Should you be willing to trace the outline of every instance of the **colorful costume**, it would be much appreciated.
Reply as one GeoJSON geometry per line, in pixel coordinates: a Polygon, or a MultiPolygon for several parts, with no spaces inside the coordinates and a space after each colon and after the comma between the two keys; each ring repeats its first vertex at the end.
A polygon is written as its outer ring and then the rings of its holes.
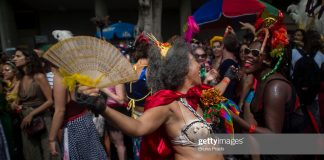
{"type": "MultiPolygon", "coordinates": [[[[182,94],[182,93],[170,90],[161,90],[146,99],[145,111],[153,108],[169,104],[175,101],[180,99],[185,106],[198,118],[196,120],[188,124],[192,125],[196,123],[200,123],[204,129],[199,133],[204,133],[206,137],[207,131],[208,130],[210,131],[208,135],[212,133],[209,128],[210,118],[208,121],[208,117],[213,117],[218,116],[223,117],[224,124],[230,124],[224,127],[233,130],[231,122],[232,122],[230,115],[228,113],[228,109],[224,106],[228,102],[222,97],[214,94],[210,95],[215,89],[205,85],[201,85],[199,86],[193,87],[188,90],[187,94],[182,94]],[[210,107],[205,108],[204,115],[205,120],[201,119],[201,117],[196,115],[196,111],[198,107],[198,105],[203,103],[210,106],[210,107]],[[206,92],[202,90],[208,90],[206,92]],[[185,98],[186,100],[181,99],[185,98]],[[211,96],[215,98],[211,98],[211,96]],[[208,99],[209,101],[205,101],[208,99]],[[202,103],[199,102],[202,101],[202,103]]],[[[172,148],[172,142],[174,146],[175,145],[184,145],[195,146],[196,144],[191,135],[186,135],[186,131],[191,128],[184,126],[182,130],[182,134],[174,140],[170,140],[166,132],[165,128],[162,126],[152,133],[143,137],[143,140],[141,144],[141,152],[140,156],[142,160],[161,159],[174,158],[174,152],[172,148]]],[[[237,106],[233,111],[237,113],[237,106]]]]}

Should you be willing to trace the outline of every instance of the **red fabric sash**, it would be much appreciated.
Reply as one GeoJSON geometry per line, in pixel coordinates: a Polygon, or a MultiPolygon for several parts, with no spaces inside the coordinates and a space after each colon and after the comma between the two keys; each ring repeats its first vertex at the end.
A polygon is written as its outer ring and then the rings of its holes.
{"type": "MultiPolygon", "coordinates": [[[[170,159],[174,159],[174,152],[169,138],[167,134],[164,126],[160,126],[157,130],[150,134],[143,137],[141,144],[140,155],[140,160],[155,160],[170,159]]],[[[204,85],[200,85],[190,88],[186,94],[170,90],[161,90],[157,92],[153,95],[147,98],[145,104],[144,108],[144,112],[149,109],[169,104],[176,100],[180,98],[185,98],[192,107],[197,110],[201,95],[203,91],[212,87],[204,85]]]]}

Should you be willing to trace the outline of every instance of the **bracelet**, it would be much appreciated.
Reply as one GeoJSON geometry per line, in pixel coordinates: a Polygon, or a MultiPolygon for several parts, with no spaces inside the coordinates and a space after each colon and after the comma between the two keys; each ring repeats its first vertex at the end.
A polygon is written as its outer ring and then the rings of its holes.
{"type": "Polygon", "coordinates": [[[50,142],[55,142],[55,140],[47,140],[50,142]]]}
{"type": "Polygon", "coordinates": [[[254,124],[250,124],[249,133],[254,133],[255,131],[256,126],[254,124]]]}
{"type": "Polygon", "coordinates": [[[223,82],[227,84],[231,83],[230,82],[229,80],[224,78],[221,82],[223,82]]]}

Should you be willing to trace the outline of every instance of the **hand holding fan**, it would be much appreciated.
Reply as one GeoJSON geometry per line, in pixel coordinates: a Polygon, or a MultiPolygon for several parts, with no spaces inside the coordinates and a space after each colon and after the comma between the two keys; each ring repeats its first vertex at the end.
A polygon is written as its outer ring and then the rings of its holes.
{"type": "Polygon", "coordinates": [[[133,81],[137,79],[137,75],[129,61],[121,54],[119,50],[109,43],[103,40],[98,39],[94,37],[86,36],[77,36],[72,38],[66,39],[55,44],[45,53],[43,57],[58,67],[60,72],[64,79],[63,82],[70,90],[74,89],[76,83],[80,83],[82,85],[100,88],[128,82],[133,81]]]}

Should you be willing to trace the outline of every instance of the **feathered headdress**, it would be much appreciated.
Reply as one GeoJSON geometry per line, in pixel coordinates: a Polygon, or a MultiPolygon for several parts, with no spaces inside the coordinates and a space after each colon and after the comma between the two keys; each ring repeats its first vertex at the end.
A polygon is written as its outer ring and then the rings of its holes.
{"type": "Polygon", "coordinates": [[[266,45],[270,46],[271,48],[270,56],[273,58],[279,58],[279,59],[277,63],[273,69],[268,73],[262,77],[262,81],[263,80],[267,79],[267,77],[274,73],[278,68],[282,61],[283,57],[285,51],[284,50],[285,46],[289,43],[288,40],[286,27],[283,24],[283,13],[279,10],[277,18],[274,17],[260,18],[256,21],[255,28],[258,29],[255,40],[259,40],[263,42],[261,48],[261,52],[263,52],[266,45]]]}
{"type": "Polygon", "coordinates": [[[135,39],[134,44],[135,44],[139,42],[144,42],[148,44],[149,42],[149,41],[148,37],[146,37],[144,32],[143,32],[135,39]]]}
{"type": "Polygon", "coordinates": [[[167,55],[168,50],[171,48],[171,44],[166,42],[164,43],[160,42],[155,38],[153,34],[149,33],[147,33],[145,34],[148,39],[152,41],[155,46],[156,46],[160,49],[160,53],[162,57],[166,57],[167,55]]]}
{"type": "Polygon", "coordinates": [[[189,16],[187,22],[187,24],[186,24],[184,29],[185,41],[189,43],[191,42],[193,34],[198,33],[199,31],[199,27],[195,20],[193,16],[189,16]]]}
{"type": "Polygon", "coordinates": [[[73,36],[72,32],[67,30],[54,30],[52,33],[52,34],[56,40],[57,39],[59,41],[66,40],[64,39],[72,38],[73,36]]]}

